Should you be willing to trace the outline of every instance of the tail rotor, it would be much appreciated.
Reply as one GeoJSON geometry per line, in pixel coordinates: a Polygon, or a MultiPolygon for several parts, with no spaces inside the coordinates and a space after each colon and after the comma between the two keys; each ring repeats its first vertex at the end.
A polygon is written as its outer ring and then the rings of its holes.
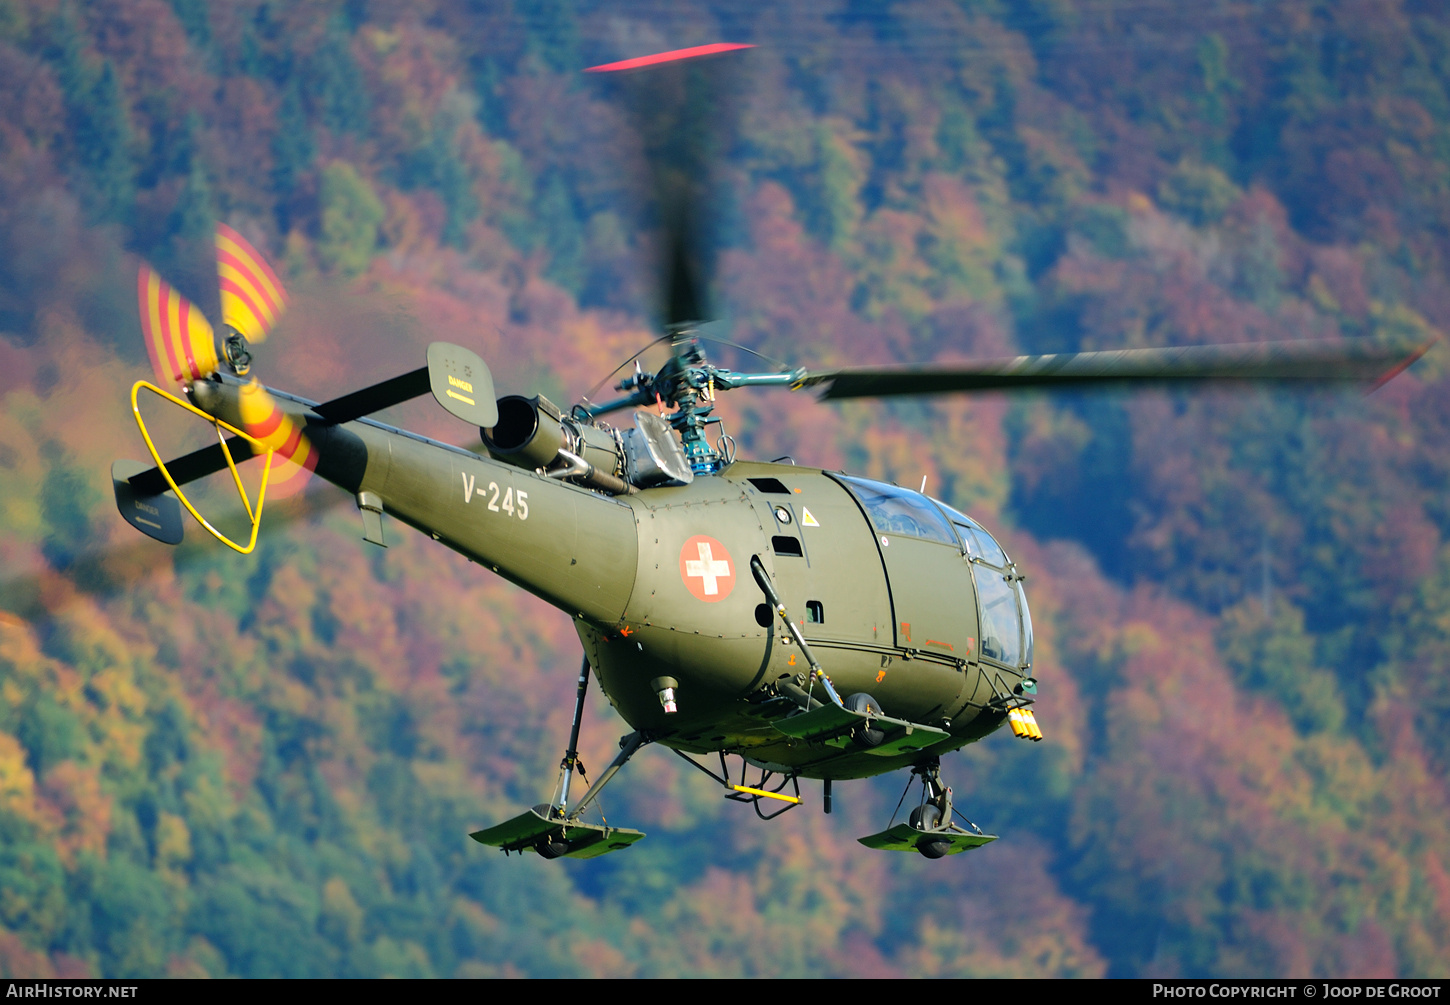
{"type": "Polygon", "coordinates": [[[147,351],[158,385],[139,381],[132,393],[133,411],[159,472],[180,501],[208,531],[236,550],[247,552],[254,546],[262,504],[268,492],[275,498],[295,494],[304,486],[317,462],[317,454],[297,422],[255,377],[247,378],[252,359],[249,345],[263,343],[289,303],[285,289],[262,255],[233,228],[219,223],[216,232],[217,268],[224,335],[219,347],[215,330],[204,314],[161,277],[149,264],[142,263],[138,276],[138,305],[147,351]],[[135,402],[143,387],[214,424],[244,506],[252,523],[251,543],[244,547],[226,538],[201,517],[180,490],[158,454],[135,402]],[[211,378],[223,368],[245,381],[239,395],[239,428],[201,410],[174,393],[211,378]],[[247,441],[254,455],[268,455],[255,509],[242,486],[224,431],[247,441]],[[288,463],[272,464],[274,456],[288,463]]]}

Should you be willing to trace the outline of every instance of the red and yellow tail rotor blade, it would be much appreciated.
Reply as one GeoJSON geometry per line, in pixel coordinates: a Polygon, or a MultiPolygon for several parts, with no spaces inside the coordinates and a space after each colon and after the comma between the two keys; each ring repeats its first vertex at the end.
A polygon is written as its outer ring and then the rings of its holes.
{"type": "Polygon", "coordinates": [[[147,265],[142,264],[138,277],[138,305],[148,354],[159,383],[166,387],[185,384],[213,373],[219,366],[212,327],[205,316],[147,265]]]}
{"type": "Polygon", "coordinates": [[[241,388],[239,406],[242,429],[275,452],[276,456],[267,488],[268,497],[279,498],[294,494],[305,485],[317,463],[318,454],[302,432],[300,425],[279,407],[272,395],[254,378],[241,388]]]}
{"type": "Polygon", "coordinates": [[[219,222],[216,233],[217,259],[223,322],[253,343],[261,343],[276,323],[288,304],[288,297],[280,281],[261,254],[235,230],[219,222]]]}

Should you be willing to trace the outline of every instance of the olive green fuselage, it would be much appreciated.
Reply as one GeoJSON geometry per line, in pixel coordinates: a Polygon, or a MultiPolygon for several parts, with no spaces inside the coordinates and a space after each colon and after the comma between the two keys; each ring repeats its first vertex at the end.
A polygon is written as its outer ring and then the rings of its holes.
{"type": "MultiPolygon", "coordinates": [[[[1004,723],[1006,714],[987,703],[1022,679],[1024,671],[981,661],[977,602],[969,560],[958,546],[875,530],[862,506],[836,475],[795,465],[738,462],[690,484],[613,497],[365,420],[326,425],[299,403],[282,401],[283,407],[302,421],[319,457],[316,474],[354,494],[371,493],[387,513],[561,609],[571,617],[601,687],[624,720],[660,743],[693,753],[737,752],[757,764],[824,778],[865,777],[907,765],[978,739],[1004,723]],[[758,556],[838,693],[869,692],[888,716],[947,729],[950,737],[932,748],[887,757],[788,737],[771,725],[795,706],[778,696],[780,684],[807,683],[807,660],[778,620],[771,618],[750,569],[751,556],[758,556]],[[677,711],[667,715],[652,683],[663,676],[676,679],[677,711]]],[[[229,419],[234,396],[225,394],[208,409],[229,419]]]]}

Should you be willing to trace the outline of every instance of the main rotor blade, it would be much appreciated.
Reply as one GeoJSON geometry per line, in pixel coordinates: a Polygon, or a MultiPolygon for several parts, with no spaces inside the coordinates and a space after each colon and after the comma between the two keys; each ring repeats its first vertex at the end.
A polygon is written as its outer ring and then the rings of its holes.
{"type": "Polygon", "coordinates": [[[1433,342],[1413,349],[1383,346],[1367,339],[1349,339],[1153,348],[1025,356],[951,365],[846,368],[807,374],[795,382],[795,388],[824,385],[822,400],[918,394],[1061,387],[1088,387],[1130,382],[1169,384],[1189,381],[1223,383],[1264,382],[1310,383],[1337,382],[1370,383],[1389,379],[1419,358],[1433,342]]]}
{"type": "Polygon", "coordinates": [[[744,44],[717,43],[631,59],[589,68],[588,72],[602,75],[635,120],[651,175],[660,227],[658,295],[660,320],[668,331],[711,318],[707,297],[714,270],[712,220],[708,208],[714,165],[733,126],[734,97],[730,70],[733,59],[718,60],[719,55],[752,47],[744,44]]]}

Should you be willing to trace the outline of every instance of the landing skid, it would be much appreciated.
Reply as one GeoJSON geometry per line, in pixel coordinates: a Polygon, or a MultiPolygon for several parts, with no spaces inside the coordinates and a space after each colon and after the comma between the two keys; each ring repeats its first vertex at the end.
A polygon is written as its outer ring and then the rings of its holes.
{"type": "Polygon", "coordinates": [[[545,858],[591,858],[628,847],[645,836],[642,831],[586,822],[581,819],[584,810],[596,800],[601,790],[639,749],[651,740],[644,732],[633,732],[620,740],[621,751],[574,807],[569,809],[569,795],[574,773],[585,774],[578,753],[578,739],[591,665],[586,658],[582,664],[576,692],[576,703],[569,744],[560,765],[560,772],[552,802],[538,805],[498,825],[471,833],[471,837],[479,843],[500,848],[506,853],[532,851],[545,858]]]}
{"type": "MultiPolygon", "coordinates": [[[[892,824],[886,830],[858,839],[866,847],[878,850],[916,851],[928,858],[935,859],[976,848],[997,839],[996,835],[987,834],[953,808],[950,788],[941,784],[938,758],[931,758],[912,768],[912,777],[920,777],[923,789],[920,804],[911,811],[907,822],[892,824]],[[954,812],[968,824],[971,830],[960,827],[951,819],[954,812]]],[[[898,813],[906,794],[905,790],[897,807],[898,813]]],[[[912,783],[908,780],[907,791],[912,783]]]]}
{"type": "Polygon", "coordinates": [[[975,848],[997,839],[997,835],[973,834],[951,823],[947,828],[921,830],[908,823],[900,823],[881,832],[857,839],[862,845],[877,850],[920,851],[923,843],[943,842],[947,845],[944,855],[955,854],[975,848]]]}
{"type": "Polygon", "coordinates": [[[552,814],[553,806],[541,804],[499,825],[472,833],[471,837],[482,844],[499,847],[506,853],[532,850],[547,858],[567,857],[580,859],[591,858],[625,848],[644,837],[645,833],[636,830],[561,819],[552,814]]]}

